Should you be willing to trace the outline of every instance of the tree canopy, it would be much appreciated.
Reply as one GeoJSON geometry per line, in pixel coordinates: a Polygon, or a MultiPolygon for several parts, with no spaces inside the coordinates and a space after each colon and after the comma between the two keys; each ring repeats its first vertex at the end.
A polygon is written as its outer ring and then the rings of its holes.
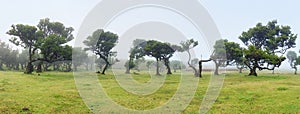
{"type": "Polygon", "coordinates": [[[159,70],[159,61],[163,61],[165,65],[167,68],[167,74],[172,74],[171,69],[169,65],[170,63],[169,59],[172,57],[176,50],[176,48],[179,46],[168,44],[170,43],[165,43],[154,40],[148,40],[144,48],[145,55],[156,58],[157,64],[156,74],[159,75],[160,75],[159,70]]]}
{"type": "MultiPolygon", "coordinates": [[[[26,71],[25,73],[32,73],[34,69],[32,63],[36,61],[45,61],[50,62],[61,61],[67,59],[71,60],[71,55],[66,55],[66,52],[69,52],[71,48],[70,46],[61,46],[74,38],[73,37],[72,33],[74,28],[70,27],[66,28],[62,23],[58,22],[50,22],[50,21],[49,17],[45,19],[41,19],[38,25],[36,26],[24,25],[22,24],[12,25],[10,30],[6,33],[12,36],[15,36],[10,39],[10,41],[15,45],[23,47],[28,50],[29,59],[26,71]],[[42,55],[42,57],[34,56],[40,51],[42,55]],[[36,58],[33,57],[38,57],[36,58]]],[[[37,67],[40,68],[42,67],[37,67]]]]}
{"type": "Polygon", "coordinates": [[[245,62],[244,62],[250,70],[249,76],[250,75],[258,76],[257,75],[256,71],[257,69],[262,70],[266,69],[269,70],[274,70],[276,66],[278,68],[285,59],[286,58],[282,55],[289,49],[295,47],[296,43],[295,43],[297,36],[291,32],[291,28],[288,26],[282,26],[278,25],[276,19],[275,21],[271,21],[266,25],[261,24],[263,23],[258,23],[255,27],[251,28],[247,31],[242,33],[240,37],[239,38],[247,47],[248,48],[244,49],[245,58],[245,62]]]}
{"type": "Polygon", "coordinates": [[[83,43],[88,47],[84,49],[87,50],[89,50],[96,54],[97,55],[102,59],[104,60],[106,64],[103,69],[102,72],[102,74],[105,74],[106,69],[111,65],[108,59],[110,58],[108,57],[116,56],[116,54],[117,52],[112,51],[113,47],[115,47],[118,42],[118,35],[108,31],[106,33],[103,29],[99,29],[94,32],[93,33],[92,35],[87,37],[87,38],[83,43]]]}
{"type": "Polygon", "coordinates": [[[294,75],[295,74],[297,74],[297,66],[300,65],[300,56],[297,57],[297,53],[294,51],[288,51],[287,56],[288,61],[291,67],[291,68],[295,69],[294,75]]]}
{"type": "Polygon", "coordinates": [[[180,52],[187,52],[188,54],[188,59],[189,57],[188,62],[189,67],[191,67],[194,71],[194,76],[197,77],[199,76],[202,77],[198,74],[200,74],[196,68],[194,68],[196,67],[192,65],[191,60],[192,57],[191,56],[190,50],[197,46],[198,45],[198,41],[195,41],[194,39],[190,39],[186,41],[183,41],[180,43],[181,47],[177,50],[180,52]]]}

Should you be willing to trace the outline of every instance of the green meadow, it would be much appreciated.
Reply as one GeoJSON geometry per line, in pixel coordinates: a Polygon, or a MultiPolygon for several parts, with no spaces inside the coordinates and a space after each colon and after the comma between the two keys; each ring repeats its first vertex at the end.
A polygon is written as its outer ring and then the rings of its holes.
{"type": "MultiPolygon", "coordinates": [[[[50,72],[41,73],[39,77],[37,74],[28,75],[21,72],[0,72],[0,113],[92,113],[82,100],[76,88],[73,75],[72,73],[50,72]]],[[[219,96],[208,113],[300,113],[300,79],[299,75],[285,74],[274,74],[262,73],[257,77],[250,77],[245,74],[241,74],[230,72],[225,75],[224,84],[219,96]]],[[[119,86],[111,72],[106,75],[99,75],[99,80],[107,94],[112,100],[121,105],[130,109],[141,110],[151,109],[162,105],[168,101],[176,91],[181,78],[179,73],[167,76],[163,86],[153,94],[142,96],[133,94],[126,91],[119,86]]],[[[190,114],[199,113],[200,105],[207,89],[210,78],[210,74],[208,71],[199,81],[198,88],[192,100],[186,109],[181,112],[183,113],[190,114]]],[[[140,83],[144,83],[150,80],[150,75],[140,74],[133,74],[133,78],[140,83]]]]}

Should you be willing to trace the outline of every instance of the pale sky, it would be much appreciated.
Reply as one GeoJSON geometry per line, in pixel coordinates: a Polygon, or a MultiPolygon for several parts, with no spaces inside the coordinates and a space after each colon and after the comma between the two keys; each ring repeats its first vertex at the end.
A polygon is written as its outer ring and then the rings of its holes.
{"type": "MultiPolygon", "coordinates": [[[[300,1],[296,0],[277,1],[271,0],[200,0],[199,2],[207,9],[209,13],[212,17],[216,24],[220,32],[222,37],[236,42],[241,43],[237,37],[244,31],[256,25],[256,23],[261,22],[265,23],[272,20],[277,19],[279,24],[284,25],[288,25],[292,27],[292,32],[296,34],[300,34],[300,15],[299,17],[300,6],[299,8],[300,1]]],[[[7,42],[10,37],[6,33],[10,28],[11,24],[22,24],[37,25],[40,19],[48,17],[53,21],[58,21],[63,23],[67,26],[71,26],[75,29],[74,36],[76,36],[81,24],[85,17],[101,0],[10,0],[5,1],[3,0],[0,5],[0,12],[1,16],[0,21],[0,39],[7,42]]],[[[300,38],[298,38],[296,42],[297,44],[297,48],[291,50],[299,51],[300,47],[300,38]]],[[[186,35],[187,37],[191,37],[195,38],[197,33],[191,33],[186,35]]],[[[282,67],[288,67],[286,60],[282,67]]],[[[175,18],[174,21],[170,21],[171,24],[176,22],[178,18],[175,18]]],[[[153,12],[152,16],[154,14],[160,15],[160,13],[153,12]]],[[[118,30],[111,30],[118,33],[118,30]]],[[[200,48],[195,50],[201,50],[200,48]]]]}

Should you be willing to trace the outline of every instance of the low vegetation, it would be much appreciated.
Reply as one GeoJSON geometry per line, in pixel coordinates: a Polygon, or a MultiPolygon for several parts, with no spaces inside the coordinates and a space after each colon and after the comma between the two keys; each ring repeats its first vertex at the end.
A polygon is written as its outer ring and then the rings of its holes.
{"type": "MultiPolygon", "coordinates": [[[[0,72],[0,113],[82,113],[91,113],[91,111],[87,108],[76,89],[72,73],[45,72],[40,74],[41,75],[35,74],[29,75],[22,72],[0,72]]],[[[253,77],[245,76],[248,74],[240,74],[231,72],[226,75],[224,85],[219,96],[209,113],[299,113],[300,107],[300,82],[299,75],[287,74],[271,74],[264,72],[260,72],[261,76],[257,77],[253,77]]],[[[127,92],[118,85],[110,71],[108,71],[106,75],[99,75],[99,79],[109,96],[117,103],[128,108],[139,110],[154,108],[163,104],[169,100],[176,91],[177,86],[180,81],[180,72],[175,72],[171,75],[167,76],[166,80],[163,86],[153,94],[145,96],[138,96],[127,92]]],[[[200,81],[194,98],[189,105],[183,112],[189,114],[198,113],[200,105],[207,89],[210,78],[210,72],[204,72],[203,77],[200,81]]],[[[132,75],[136,81],[143,83],[147,82],[151,77],[145,73],[133,74],[132,75]]],[[[194,76],[191,72],[188,76],[194,76]]]]}

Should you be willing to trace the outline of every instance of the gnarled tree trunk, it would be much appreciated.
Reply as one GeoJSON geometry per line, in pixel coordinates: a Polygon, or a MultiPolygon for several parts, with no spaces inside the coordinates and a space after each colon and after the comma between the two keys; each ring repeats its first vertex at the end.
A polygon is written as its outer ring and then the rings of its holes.
{"type": "Polygon", "coordinates": [[[34,70],[32,63],[32,54],[33,56],[32,52],[32,48],[33,47],[29,46],[29,62],[28,62],[25,74],[31,74],[34,70]]]}
{"type": "Polygon", "coordinates": [[[214,59],[215,67],[214,75],[219,75],[219,66],[220,66],[218,62],[215,60],[214,59]]]}
{"type": "Polygon", "coordinates": [[[172,74],[171,69],[169,65],[169,61],[168,60],[164,60],[165,65],[167,69],[167,74],[172,74]]]}
{"type": "Polygon", "coordinates": [[[28,62],[26,70],[25,74],[26,72],[26,74],[30,74],[34,71],[33,68],[34,70],[32,63],[33,62],[28,62]]]}
{"type": "Polygon", "coordinates": [[[105,71],[106,71],[109,65],[109,63],[107,59],[104,59],[106,63],[101,74],[105,75],[105,71]]]}
{"type": "Polygon", "coordinates": [[[191,63],[191,55],[189,49],[187,52],[189,57],[188,62],[189,67],[191,67],[194,71],[194,76],[197,77],[199,76],[199,73],[197,69],[192,65],[191,65],[190,61],[191,63]]]}
{"type": "Polygon", "coordinates": [[[250,71],[249,76],[257,76],[256,68],[257,69],[255,66],[254,68],[250,68],[250,71]]]}
{"type": "Polygon", "coordinates": [[[160,59],[156,58],[156,75],[160,76],[161,74],[159,72],[159,60],[160,59]]]}
{"type": "Polygon", "coordinates": [[[39,73],[43,72],[42,71],[42,63],[40,63],[42,62],[38,63],[36,72],[39,73]]]}

